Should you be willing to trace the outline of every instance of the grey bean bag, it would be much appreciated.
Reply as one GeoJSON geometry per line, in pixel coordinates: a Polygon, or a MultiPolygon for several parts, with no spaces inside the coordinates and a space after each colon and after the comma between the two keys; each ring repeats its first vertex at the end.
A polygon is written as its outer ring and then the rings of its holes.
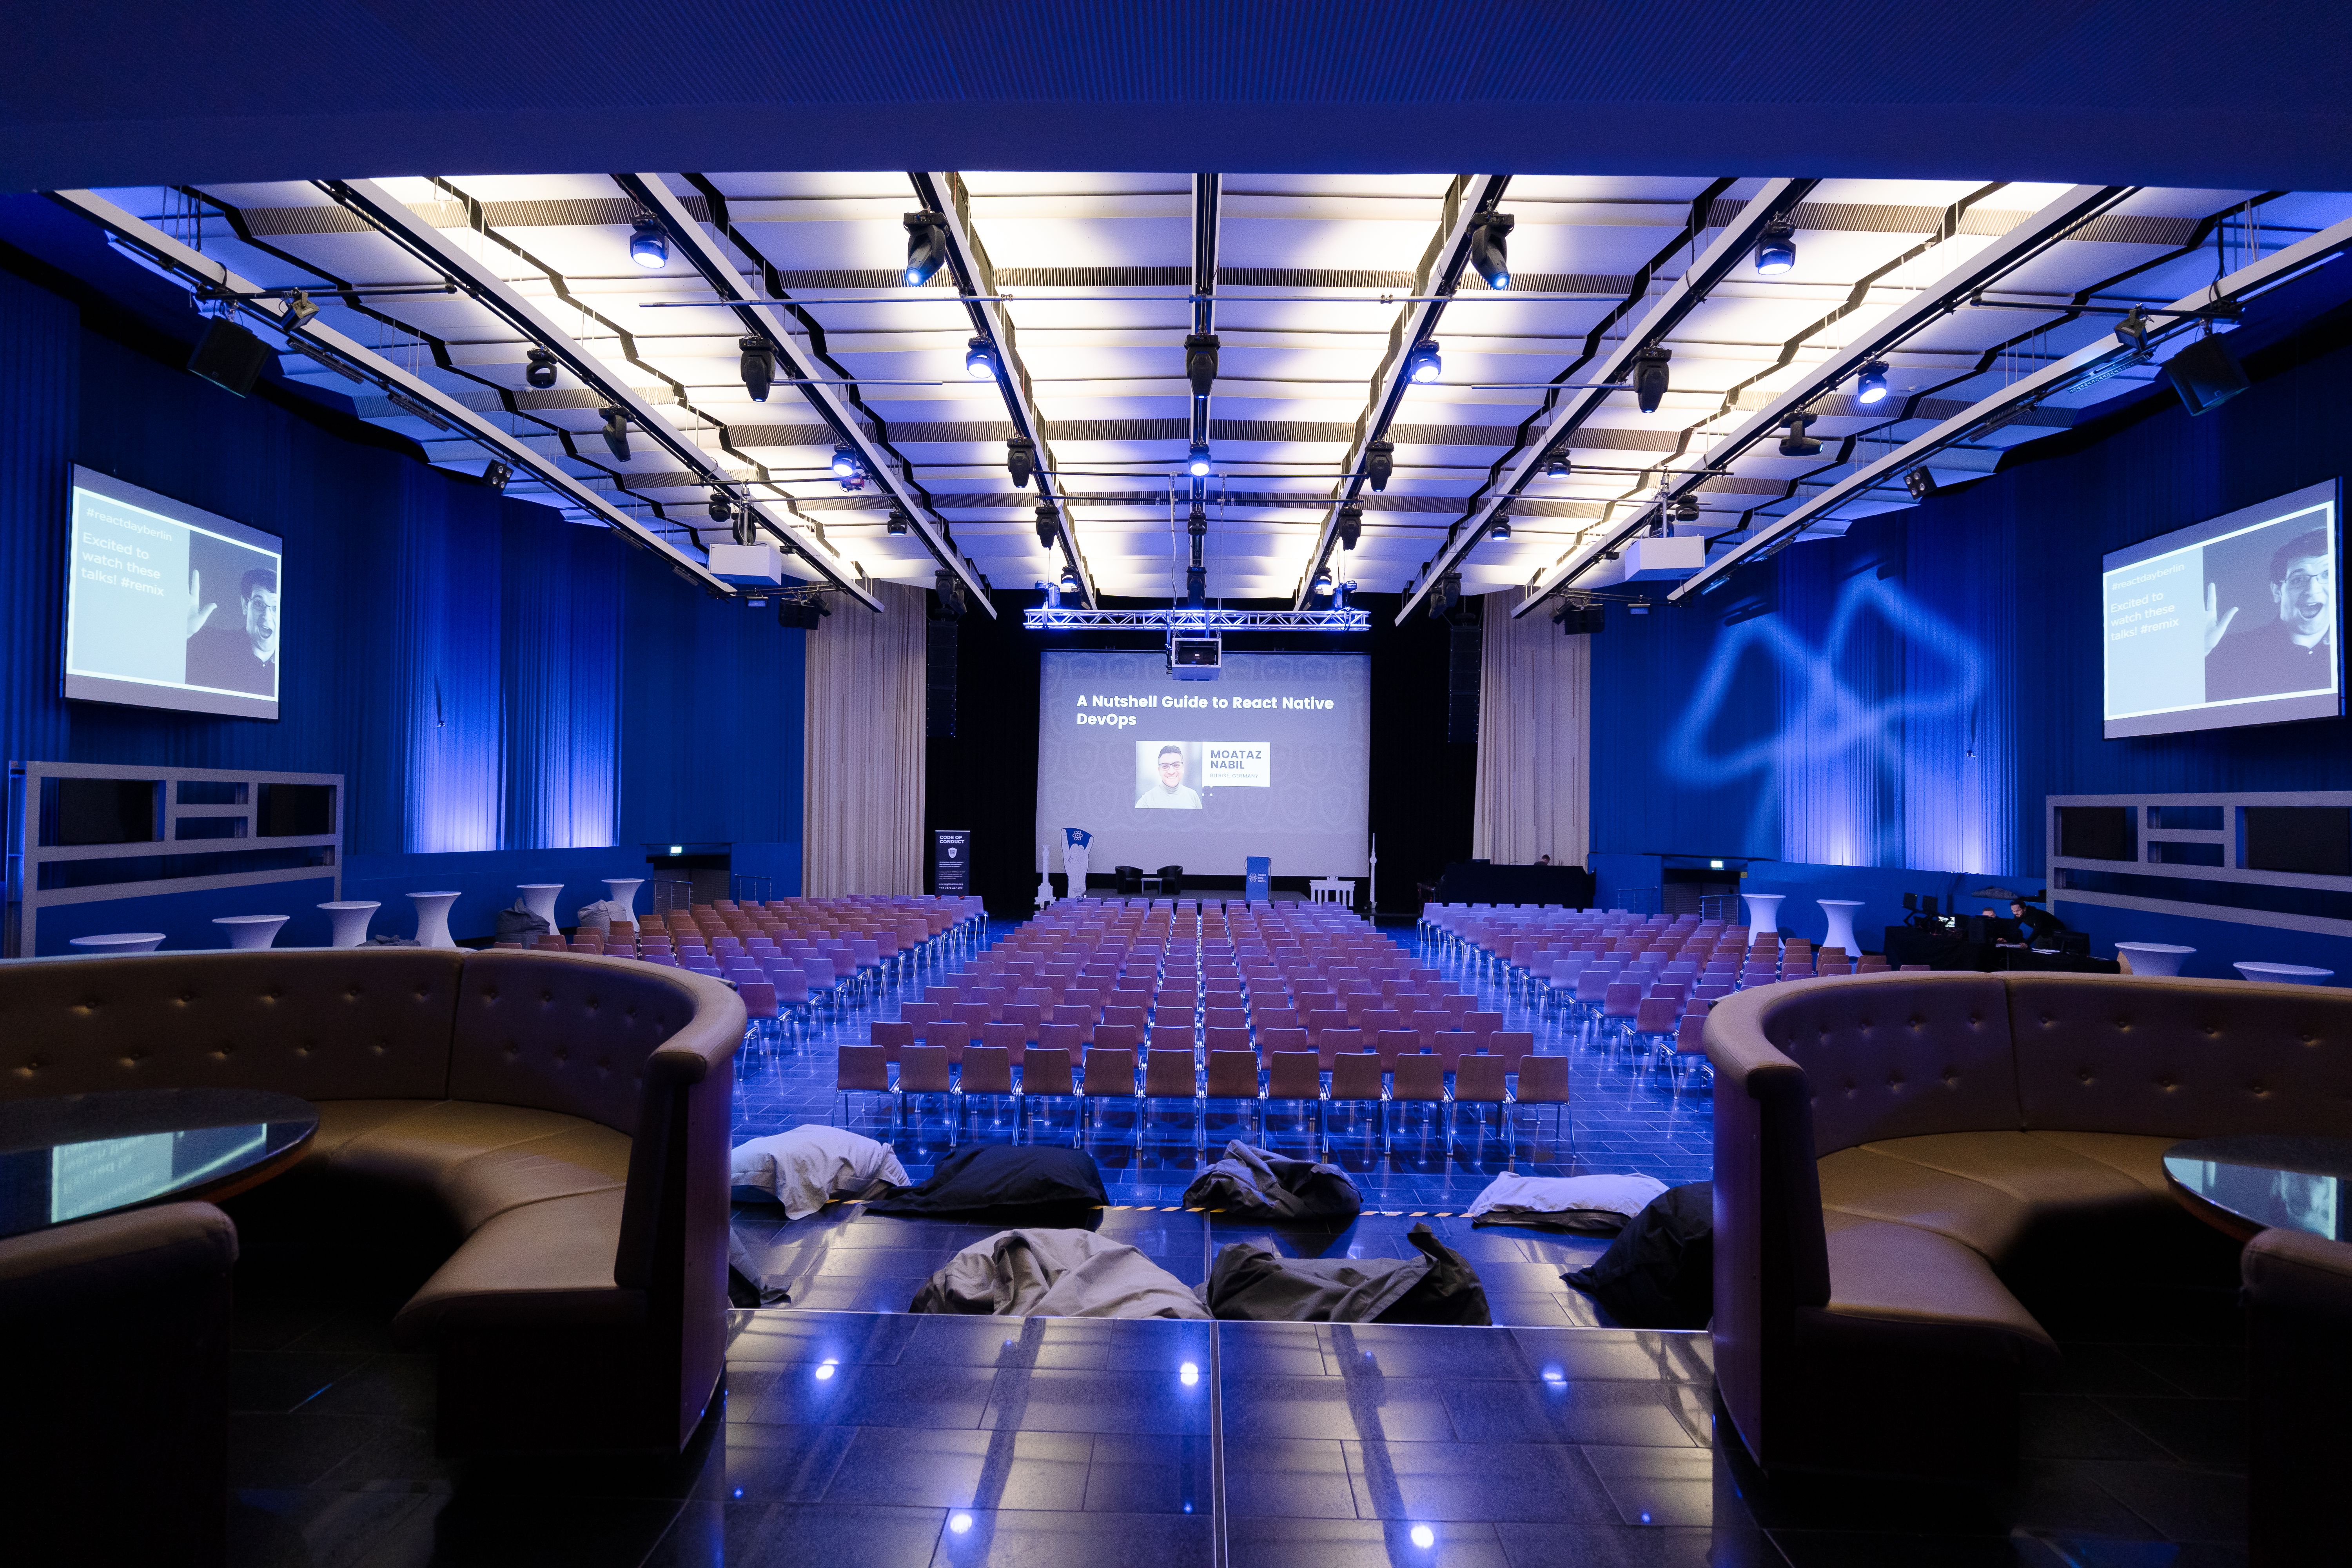
{"type": "Polygon", "coordinates": [[[1202,1207],[1285,1222],[1332,1219],[1344,1223],[1352,1220],[1361,1208],[1360,1194],[1345,1173],[1334,1165],[1281,1157],[1237,1140],[1228,1144],[1224,1158],[1207,1167],[1185,1191],[1182,1202],[1189,1207],[1202,1207]]]}
{"type": "Polygon", "coordinates": [[[1483,1287],[1467,1261],[1439,1241],[1427,1225],[1415,1225],[1408,1237],[1418,1255],[1405,1258],[1302,1258],[1283,1257],[1263,1243],[1235,1242],[1218,1252],[1210,1277],[1196,1293],[1218,1319],[1256,1321],[1436,1323],[1486,1325],[1492,1321],[1483,1287]]]}
{"type": "Polygon", "coordinates": [[[1187,1287],[1133,1247],[1080,1229],[1018,1229],[1000,1232],[959,1252],[919,1289],[908,1310],[914,1312],[1008,1316],[1207,1319],[1210,1315],[1187,1287]]]}

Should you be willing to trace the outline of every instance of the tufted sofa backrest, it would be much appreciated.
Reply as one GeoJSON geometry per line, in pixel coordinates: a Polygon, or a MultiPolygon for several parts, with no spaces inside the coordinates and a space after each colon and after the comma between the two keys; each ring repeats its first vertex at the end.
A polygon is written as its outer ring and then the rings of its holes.
{"type": "Polygon", "coordinates": [[[698,993],[684,976],[629,961],[496,949],[469,955],[466,963],[450,1053],[449,1096],[454,1099],[522,1106],[578,1116],[636,1136],[646,1065],[655,1050],[686,1026],[696,1014],[698,993]]]}
{"type": "Polygon", "coordinates": [[[2024,1124],[2034,1128],[2184,1138],[2255,1132],[2340,1136],[2352,1123],[2352,992],[2333,988],[2252,985],[2242,982],[2021,973],[2007,978],[2024,1124]]]}
{"type": "Polygon", "coordinates": [[[1717,1005],[1727,1027],[1738,1014],[1748,1014],[1770,1045],[1802,1068],[1811,1094],[1815,1156],[1873,1140],[1951,1131],[2018,1128],[2021,1122],[2008,1001],[2001,977],[1955,973],[1843,978],[1796,983],[1743,994],[1717,1005]]]}
{"type": "Polygon", "coordinates": [[[310,1100],[443,1098],[448,1091],[451,1038],[463,953],[404,948],[348,951],[271,950],[0,962],[0,1096],[14,1099],[141,1088],[272,1089],[310,1100]]]}

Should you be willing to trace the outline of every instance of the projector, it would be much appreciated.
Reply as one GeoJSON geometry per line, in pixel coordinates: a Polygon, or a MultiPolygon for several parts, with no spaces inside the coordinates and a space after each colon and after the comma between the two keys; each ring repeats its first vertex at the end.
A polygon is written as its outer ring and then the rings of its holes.
{"type": "Polygon", "coordinates": [[[1221,658],[1221,639],[1214,636],[1200,637],[1171,637],[1168,652],[1168,663],[1171,673],[1179,680],[1205,681],[1217,679],[1221,658]]]}
{"type": "Polygon", "coordinates": [[[781,585],[783,574],[780,550],[771,543],[742,545],[728,543],[709,546],[709,566],[712,575],[726,583],[743,587],[775,587],[781,585]]]}

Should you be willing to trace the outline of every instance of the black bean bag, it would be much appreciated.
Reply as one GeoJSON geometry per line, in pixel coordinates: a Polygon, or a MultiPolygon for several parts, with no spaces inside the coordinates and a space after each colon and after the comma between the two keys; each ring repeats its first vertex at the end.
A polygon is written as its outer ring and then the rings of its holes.
{"type": "Polygon", "coordinates": [[[1356,1217],[1361,1207],[1360,1193],[1338,1166],[1282,1157],[1237,1141],[1229,1143],[1224,1158],[1206,1167],[1182,1194],[1185,1206],[1225,1211],[1242,1217],[1292,1222],[1328,1219],[1344,1224],[1356,1217]]]}
{"type": "Polygon", "coordinates": [[[1702,1329],[1712,1316],[1712,1183],[1700,1183],[1672,1188],[1651,1202],[1628,1224],[1600,1258],[1584,1269],[1562,1273],[1564,1282],[1588,1295],[1623,1327],[1665,1329],[1702,1329]]]}
{"type": "Polygon", "coordinates": [[[1080,1217],[1108,1204],[1096,1161],[1083,1151],[1063,1148],[982,1144],[955,1151],[938,1163],[929,1179],[918,1184],[893,1188],[886,1196],[865,1205],[866,1214],[912,1217],[952,1217],[1015,1223],[1032,1222],[1040,1217],[1080,1217]]]}

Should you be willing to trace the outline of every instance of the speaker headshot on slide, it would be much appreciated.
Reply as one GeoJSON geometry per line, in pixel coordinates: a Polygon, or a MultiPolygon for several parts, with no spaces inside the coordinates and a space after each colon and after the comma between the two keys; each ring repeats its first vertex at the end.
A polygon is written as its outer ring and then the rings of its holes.
{"type": "Polygon", "coordinates": [[[192,539],[187,624],[185,683],[194,686],[275,697],[278,690],[280,636],[278,574],[268,556],[231,546],[200,550],[192,539]],[[250,565],[236,576],[233,601],[224,605],[207,589],[207,584],[227,581],[237,563],[232,552],[266,564],[250,565]]]}
{"type": "Polygon", "coordinates": [[[2334,561],[2327,530],[2301,528],[2297,521],[2206,547],[2205,699],[2209,701],[2329,689],[2336,676],[2334,561]],[[2296,530],[2282,542],[2276,536],[2290,526],[2296,530]]]}
{"type": "Polygon", "coordinates": [[[1187,748],[1180,743],[1138,742],[1139,773],[1148,773],[1149,780],[1135,804],[1138,809],[1202,809],[1202,803],[1196,790],[1184,784],[1189,762],[1187,748]]]}

